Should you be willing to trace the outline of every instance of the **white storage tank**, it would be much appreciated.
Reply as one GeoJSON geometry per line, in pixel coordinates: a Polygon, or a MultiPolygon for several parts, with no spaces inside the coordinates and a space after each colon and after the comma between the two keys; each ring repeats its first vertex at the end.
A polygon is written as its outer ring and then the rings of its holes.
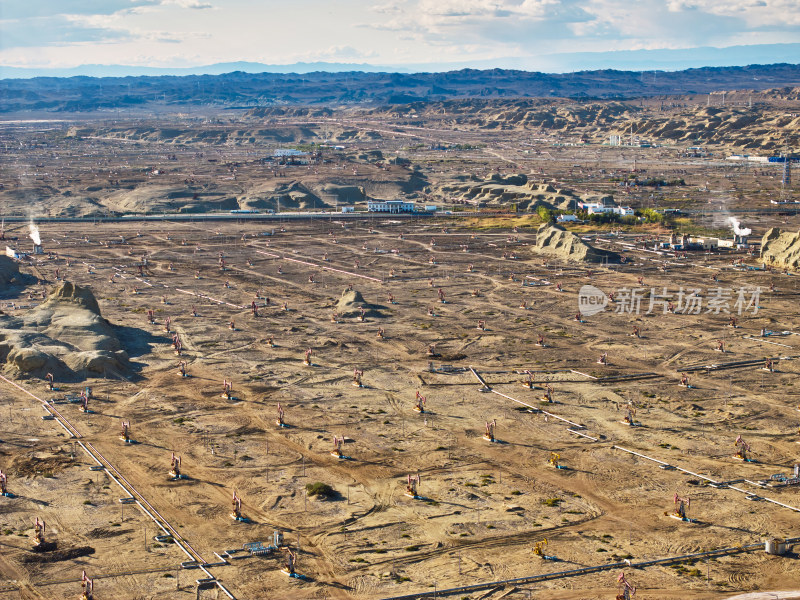
{"type": "Polygon", "coordinates": [[[774,538],[769,539],[765,540],[765,553],[773,555],[785,555],[787,551],[787,544],[784,539],[774,538]]]}

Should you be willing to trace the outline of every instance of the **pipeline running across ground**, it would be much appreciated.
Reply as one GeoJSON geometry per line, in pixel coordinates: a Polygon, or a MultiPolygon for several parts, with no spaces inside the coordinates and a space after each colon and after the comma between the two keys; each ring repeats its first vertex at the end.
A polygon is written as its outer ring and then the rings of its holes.
{"type": "Polygon", "coordinates": [[[174,543],[188,556],[193,567],[199,568],[206,576],[203,582],[213,583],[231,600],[236,600],[235,596],[219,581],[208,571],[206,567],[216,566],[220,563],[208,563],[124,476],[115,466],[111,463],[89,442],[81,441],[82,435],[56,408],[16,383],[0,375],[0,380],[16,388],[38,401],[45,410],[69,433],[70,437],[74,438],[88,456],[104,469],[108,476],[133,499],[142,512],[154,521],[158,528],[171,538],[174,543]]]}
{"type": "MultiPolygon", "coordinates": [[[[704,552],[681,555],[638,562],[627,561],[535,575],[517,578],[487,582],[438,590],[434,592],[428,591],[382,598],[381,600],[422,600],[442,596],[473,592],[501,586],[531,583],[572,577],[614,569],[637,568],[643,568],[651,566],[666,565],[687,560],[717,557],[752,551],[758,549],[764,548],[764,543],[757,543],[748,545],[717,549],[704,552]]],[[[792,538],[785,540],[789,544],[799,542],[800,538],[792,538]]]]}

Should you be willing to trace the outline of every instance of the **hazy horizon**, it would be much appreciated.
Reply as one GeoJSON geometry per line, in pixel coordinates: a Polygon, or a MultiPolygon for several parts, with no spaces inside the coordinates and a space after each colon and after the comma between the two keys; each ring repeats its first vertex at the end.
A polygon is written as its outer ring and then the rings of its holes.
{"type": "Polygon", "coordinates": [[[710,66],[737,66],[745,64],[786,62],[800,53],[800,12],[792,0],[730,0],[723,4],[708,0],[644,0],[633,4],[624,0],[596,0],[590,3],[567,0],[417,0],[409,2],[343,0],[334,4],[313,0],[282,3],[268,1],[257,4],[240,0],[41,0],[34,3],[5,3],[0,9],[0,64],[7,70],[72,69],[89,65],[147,68],[188,69],[224,63],[249,62],[273,66],[318,63],[360,65],[402,71],[497,67],[549,71],[612,68],[677,70],[704,61],[710,66]],[[758,49],[757,60],[747,61],[747,49],[758,49]]]}

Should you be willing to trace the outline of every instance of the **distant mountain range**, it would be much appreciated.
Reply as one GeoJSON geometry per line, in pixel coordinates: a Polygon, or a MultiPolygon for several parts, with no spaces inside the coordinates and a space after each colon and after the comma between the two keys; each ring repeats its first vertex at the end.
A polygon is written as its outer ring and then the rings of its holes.
{"type": "Polygon", "coordinates": [[[689,68],[743,66],[755,64],[800,63],[800,43],[779,44],[745,45],[720,48],[712,47],[701,47],[686,49],[671,49],[544,54],[522,58],[513,57],[464,62],[412,63],[397,65],[373,65],[364,63],[302,62],[280,65],[241,61],[189,67],[158,67],[90,64],[69,68],[31,68],[0,66],[0,79],[16,78],[88,76],[93,77],[157,76],[216,75],[234,72],[255,73],[291,73],[304,74],[314,72],[376,72],[421,73],[444,72],[465,69],[491,69],[496,68],[553,73],[561,73],[569,71],[610,69],[637,71],[661,70],[666,71],[684,70],[689,68]]]}
{"type": "Polygon", "coordinates": [[[89,64],[70,68],[25,68],[0,66],[0,79],[44,77],[73,77],[77,76],[100,77],[153,76],[219,75],[233,72],[256,73],[294,73],[301,74],[313,72],[379,72],[394,71],[394,67],[382,67],[359,63],[301,62],[284,65],[272,65],[255,62],[238,61],[191,67],[157,67],[89,64]]]}
{"type": "Polygon", "coordinates": [[[114,111],[127,113],[215,108],[246,108],[303,105],[327,106],[404,104],[459,99],[558,97],[581,99],[619,99],[637,97],[705,93],[738,89],[758,90],[800,86],[800,64],[773,64],[742,67],[708,67],[678,71],[641,72],[637,71],[601,70],[557,74],[503,69],[480,70],[466,69],[442,73],[329,72],[291,73],[250,73],[239,71],[218,75],[41,78],[0,80],[0,112],[77,112],[114,111]]]}

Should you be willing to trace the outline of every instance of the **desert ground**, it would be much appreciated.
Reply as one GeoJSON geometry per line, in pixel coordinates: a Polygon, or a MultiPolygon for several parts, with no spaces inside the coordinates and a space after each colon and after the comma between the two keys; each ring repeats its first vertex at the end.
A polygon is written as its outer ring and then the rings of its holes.
{"type": "MultiPolygon", "coordinates": [[[[3,401],[2,462],[15,498],[2,500],[4,594],[8,597],[69,597],[77,593],[82,569],[96,578],[95,594],[104,598],[194,598],[199,571],[178,568],[187,558],[175,544],[155,542],[156,524],[134,505],[118,502],[127,495],[77,444],[90,442],[205,562],[249,542],[268,542],[276,529],[299,554],[297,569],[307,580],[290,579],[280,571],[285,553],[238,559],[209,569],[236,597],[337,598],[389,597],[622,561],[640,561],[757,543],[769,536],[797,538],[797,487],[762,489],[748,482],[718,490],[707,481],[759,480],[790,471],[799,456],[796,334],[761,337],[761,331],[798,331],[796,276],[731,267],[731,257],[699,253],[656,260],[630,236],[599,236],[596,246],[629,250],[627,263],[613,267],[554,264],[531,254],[532,230],[501,218],[479,227],[443,220],[341,222],[335,218],[264,225],[168,223],[137,225],[41,226],[45,254],[34,258],[43,283],[6,297],[1,310],[14,316],[33,309],[39,292],[57,285],[53,274],[94,291],[105,319],[127,331],[131,373],[56,384],[51,392],[40,378],[7,376],[0,389],[3,401]],[[745,311],[733,329],[726,314],[634,314],[618,313],[619,301],[578,323],[577,292],[586,282],[606,291],[638,286],[651,289],[761,286],[759,309],[745,311]],[[43,518],[62,549],[92,547],[86,557],[31,563],[32,518],[43,518]],[[40,400],[59,399],[88,385],[93,389],[87,415],[73,403],[53,405],[80,437],[45,419],[40,400]],[[689,524],[668,517],[675,493],[690,497],[689,524]],[[690,371],[690,389],[677,385],[687,367],[751,360],[755,365],[690,371]],[[306,497],[305,485],[316,482],[331,484],[337,495],[327,501],[306,497]],[[739,434],[751,445],[754,462],[736,461],[734,441],[739,434]],[[186,480],[168,481],[172,452],[180,456],[186,480]],[[184,347],[177,357],[163,324],[168,316],[184,347]],[[339,303],[351,285],[367,308],[364,322],[357,317],[361,302],[339,303]],[[234,490],[249,522],[235,522],[229,515],[234,490]],[[419,500],[405,495],[407,476],[419,474],[419,500]],[[130,421],[134,445],[120,441],[121,420],[130,421]],[[343,460],[332,456],[333,436],[344,436],[343,460]],[[532,554],[533,545],[546,538],[548,561],[532,554]],[[486,422],[496,420],[496,443],[483,438],[486,422]],[[622,447],[694,473],[669,470],[622,447]],[[628,405],[636,406],[635,427],[623,423],[628,405]],[[427,399],[424,413],[414,411],[417,390],[427,399]],[[776,357],[775,373],[762,370],[764,357],[776,357]],[[559,453],[564,470],[550,466],[551,452],[559,453]],[[493,392],[484,392],[470,367],[485,379],[493,392]],[[363,370],[362,387],[353,386],[353,369],[363,370]],[[233,383],[232,398],[223,397],[223,379],[233,383]],[[186,360],[189,378],[178,375],[179,361],[186,360]],[[276,426],[280,402],[287,427],[276,426]],[[549,382],[554,403],[541,401],[549,382]],[[307,348],[312,349],[311,366],[302,363],[307,348]],[[531,371],[535,390],[522,385],[531,371]],[[747,497],[770,497],[784,505],[747,497]],[[596,361],[608,352],[608,366],[596,361]]],[[[723,598],[742,591],[800,586],[795,557],[768,556],[761,550],[627,571],[643,598],[723,598]]],[[[506,598],[606,598],[615,595],[617,569],[540,583],[500,586],[506,598]]]]}
{"type": "MultiPolygon", "coordinates": [[[[797,209],[776,209],[769,201],[786,197],[779,166],[726,162],[727,153],[745,151],[744,134],[715,142],[702,157],[687,151],[694,134],[650,147],[604,147],[609,133],[625,133],[629,121],[571,127],[520,126],[495,113],[492,126],[450,116],[420,115],[395,112],[186,115],[125,121],[117,116],[3,123],[3,216],[4,244],[26,255],[13,263],[24,276],[0,281],[0,464],[12,496],[0,498],[0,595],[5,598],[78,598],[83,570],[94,580],[95,599],[332,598],[607,599],[618,595],[621,571],[643,599],[721,599],[773,590],[800,590],[796,544],[781,556],[764,553],[764,540],[800,538],[800,485],[778,486],[800,460],[800,316],[797,272],[763,268],[757,243],[768,228],[800,229],[797,209]],[[612,195],[618,205],[685,211],[673,222],[568,225],[585,243],[624,256],[624,263],[580,263],[537,252],[538,206],[612,195]],[[750,248],[679,252],[654,247],[672,232],[731,237],[731,215],[753,229],[750,248]],[[366,198],[400,198],[439,205],[439,216],[341,215],[340,206],[363,207],[366,198]],[[236,210],[276,210],[272,221],[174,220],[173,215],[236,210]],[[314,145],[319,154],[309,165],[269,159],[275,149],[314,145]],[[599,313],[580,316],[578,295],[585,284],[598,288],[608,305],[599,313]],[[34,521],[39,518],[58,550],[33,553],[34,521]],[[10,345],[21,338],[52,354],[42,366],[10,345]],[[275,531],[283,534],[282,548],[252,555],[245,544],[272,545],[275,531]],[[43,254],[31,254],[28,216],[37,222],[43,254]],[[82,361],[62,354],[60,332],[81,347],[82,361]],[[295,579],[282,572],[290,550],[297,555],[295,579]],[[686,508],[687,521],[672,518],[676,493],[686,508]],[[665,185],[619,186],[630,175],[665,185]],[[172,455],[180,456],[183,479],[169,477],[172,455]],[[680,310],[696,288],[699,314],[680,310]],[[282,211],[322,211],[313,218],[280,217],[282,211]],[[333,488],[325,499],[306,491],[319,482],[333,488]],[[65,324],[78,308],[90,327],[65,324]],[[747,461],[736,459],[738,436],[749,448],[747,461]],[[231,518],[233,494],[241,500],[241,521],[231,518]],[[409,477],[418,478],[417,497],[406,495],[409,477]],[[87,413],[76,400],[90,386],[87,413]],[[108,338],[101,349],[92,337],[98,330],[108,338]],[[123,421],[133,443],[120,440],[123,421]],[[161,220],[135,220],[143,212],[161,220]]],[[[686,111],[651,101],[652,113],[686,111]]],[[[700,105],[689,120],[713,123],[700,105]]],[[[770,119],[796,107],[778,104],[770,119]]]]}

